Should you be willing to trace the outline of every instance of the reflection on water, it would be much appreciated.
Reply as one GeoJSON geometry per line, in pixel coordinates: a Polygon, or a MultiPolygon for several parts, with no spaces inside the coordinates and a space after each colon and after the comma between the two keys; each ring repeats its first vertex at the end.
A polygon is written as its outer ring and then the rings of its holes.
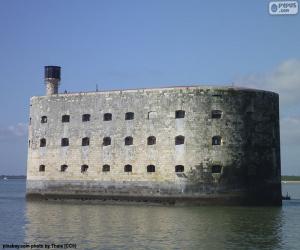
{"type": "Polygon", "coordinates": [[[10,243],[21,244],[25,242],[33,244],[51,244],[76,243],[78,249],[224,249],[300,249],[300,184],[283,184],[283,193],[289,192],[293,200],[284,202],[282,208],[270,207],[187,207],[108,205],[78,203],[42,202],[28,202],[24,199],[25,191],[25,180],[9,180],[0,182],[0,244],[10,243]]]}
{"type": "Polygon", "coordinates": [[[160,249],[241,249],[242,246],[246,248],[273,249],[281,248],[282,236],[282,208],[258,207],[247,208],[239,207],[175,207],[153,206],[107,205],[75,203],[27,202],[26,209],[26,215],[28,222],[25,229],[25,242],[46,243],[52,243],[61,244],[70,242],[75,243],[79,249],[135,249],[139,248],[160,249]]]}

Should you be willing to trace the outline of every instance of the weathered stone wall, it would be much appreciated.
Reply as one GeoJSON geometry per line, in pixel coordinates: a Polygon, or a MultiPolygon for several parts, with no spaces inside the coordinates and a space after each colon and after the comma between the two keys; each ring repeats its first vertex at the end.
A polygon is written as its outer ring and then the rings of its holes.
{"type": "Polygon", "coordinates": [[[220,197],[240,195],[244,200],[253,200],[258,203],[281,204],[280,170],[279,113],[278,95],[271,92],[247,89],[207,87],[199,86],[100,92],[64,94],[31,98],[29,137],[30,143],[28,157],[27,194],[92,195],[98,196],[159,197],[198,197],[216,195],[220,197]],[[183,145],[175,145],[175,138],[178,134],[186,137],[183,145]],[[221,119],[213,119],[211,115],[212,110],[222,110],[221,119]],[[212,136],[221,136],[221,145],[212,145],[212,136]],[[123,139],[127,136],[133,136],[133,145],[126,146],[123,139]],[[185,117],[176,119],[175,114],[176,110],[185,110],[185,117]],[[156,145],[147,145],[148,136],[156,136],[156,145]],[[90,146],[81,146],[82,137],[90,137],[90,146]],[[134,120],[125,120],[125,112],[134,112],[134,120]],[[112,121],[103,121],[103,113],[112,113],[112,121]],[[175,173],[175,165],[184,165],[184,173],[175,173]],[[111,145],[107,146],[102,145],[104,137],[111,137],[111,145]],[[69,146],[61,147],[61,138],[69,138],[69,146]],[[64,114],[70,115],[70,123],[61,123],[64,114]],[[90,121],[82,122],[82,114],[91,114],[90,121]],[[132,165],[132,173],[123,172],[126,164],[132,165]],[[147,173],[147,165],[155,165],[155,172],[147,173]],[[84,163],[90,167],[85,173],[81,173],[81,167],[84,163]],[[101,172],[104,164],[110,165],[110,172],[101,172]],[[221,166],[221,172],[216,174],[212,168],[216,165],[221,166]],[[40,147],[40,138],[46,138],[46,147],[40,147]],[[66,172],[61,172],[59,167],[64,164],[68,165],[66,172]],[[41,123],[41,116],[47,116],[47,123],[41,123]],[[45,165],[45,172],[39,172],[39,165],[45,165]]]}

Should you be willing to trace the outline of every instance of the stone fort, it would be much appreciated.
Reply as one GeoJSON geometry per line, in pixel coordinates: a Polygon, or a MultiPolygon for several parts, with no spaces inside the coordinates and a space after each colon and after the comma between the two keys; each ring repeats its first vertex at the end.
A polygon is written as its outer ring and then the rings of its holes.
{"type": "Polygon", "coordinates": [[[58,93],[61,75],[59,66],[45,66],[45,74],[46,96],[35,96],[30,99],[30,114],[27,173],[27,199],[71,199],[111,201],[159,202],[171,204],[198,204],[281,205],[281,183],[279,119],[279,95],[273,92],[236,87],[204,86],[185,86],[158,88],[71,93],[58,93]]]}

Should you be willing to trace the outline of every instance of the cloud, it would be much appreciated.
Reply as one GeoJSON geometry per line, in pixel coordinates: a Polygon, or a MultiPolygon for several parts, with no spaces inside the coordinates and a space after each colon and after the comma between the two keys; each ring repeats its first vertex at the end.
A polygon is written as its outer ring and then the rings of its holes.
{"type": "Polygon", "coordinates": [[[285,61],[280,64],[273,70],[269,72],[263,73],[258,74],[256,73],[241,77],[239,77],[234,81],[239,85],[273,91],[279,93],[281,105],[283,109],[300,105],[300,60],[294,59],[290,59],[285,61]]]}
{"type": "Polygon", "coordinates": [[[22,137],[27,136],[28,130],[28,125],[24,123],[19,123],[15,125],[11,125],[6,127],[0,127],[0,139],[6,138],[17,137],[22,137]]]}
{"type": "Polygon", "coordinates": [[[280,123],[281,131],[282,144],[289,145],[299,145],[300,139],[300,117],[286,117],[288,118],[283,118],[280,123]]]}

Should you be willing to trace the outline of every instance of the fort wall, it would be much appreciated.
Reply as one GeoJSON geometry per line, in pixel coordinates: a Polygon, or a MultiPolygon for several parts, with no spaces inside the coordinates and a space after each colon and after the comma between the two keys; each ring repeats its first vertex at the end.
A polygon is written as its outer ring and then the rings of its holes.
{"type": "Polygon", "coordinates": [[[266,91],[229,87],[191,86],[181,87],[81,93],[57,94],[30,98],[30,107],[29,144],[27,176],[27,196],[89,198],[93,199],[148,200],[177,202],[189,200],[198,203],[215,203],[264,204],[281,205],[279,114],[279,99],[276,93],[266,91]],[[132,145],[125,145],[125,137],[132,137],[132,145]],[[68,138],[68,146],[62,146],[62,138],[68,138]],[[111,120],[105,121],[104,114],[111,114],[111,120]],[[155,137],[155,143],[148,143],[149,136],[155,137]],[[69,116],[69,122],[62,122],[62,116],[69,116]],[[88,138],[88,145],[82,146],[83,138],[88,138]],[[90,115],[88,121],[83,121],[83,115],[90,115]],[[127,170],[125,165],[131,165],[132,171],[127,170]],[[126,120],[126,113],[131,113],[130,119],[126,120]],[[41,139],[45,139],[45,145],[41,145],[41,139]],[[103,138],[110,138],[110,144],[103,138]]]}

